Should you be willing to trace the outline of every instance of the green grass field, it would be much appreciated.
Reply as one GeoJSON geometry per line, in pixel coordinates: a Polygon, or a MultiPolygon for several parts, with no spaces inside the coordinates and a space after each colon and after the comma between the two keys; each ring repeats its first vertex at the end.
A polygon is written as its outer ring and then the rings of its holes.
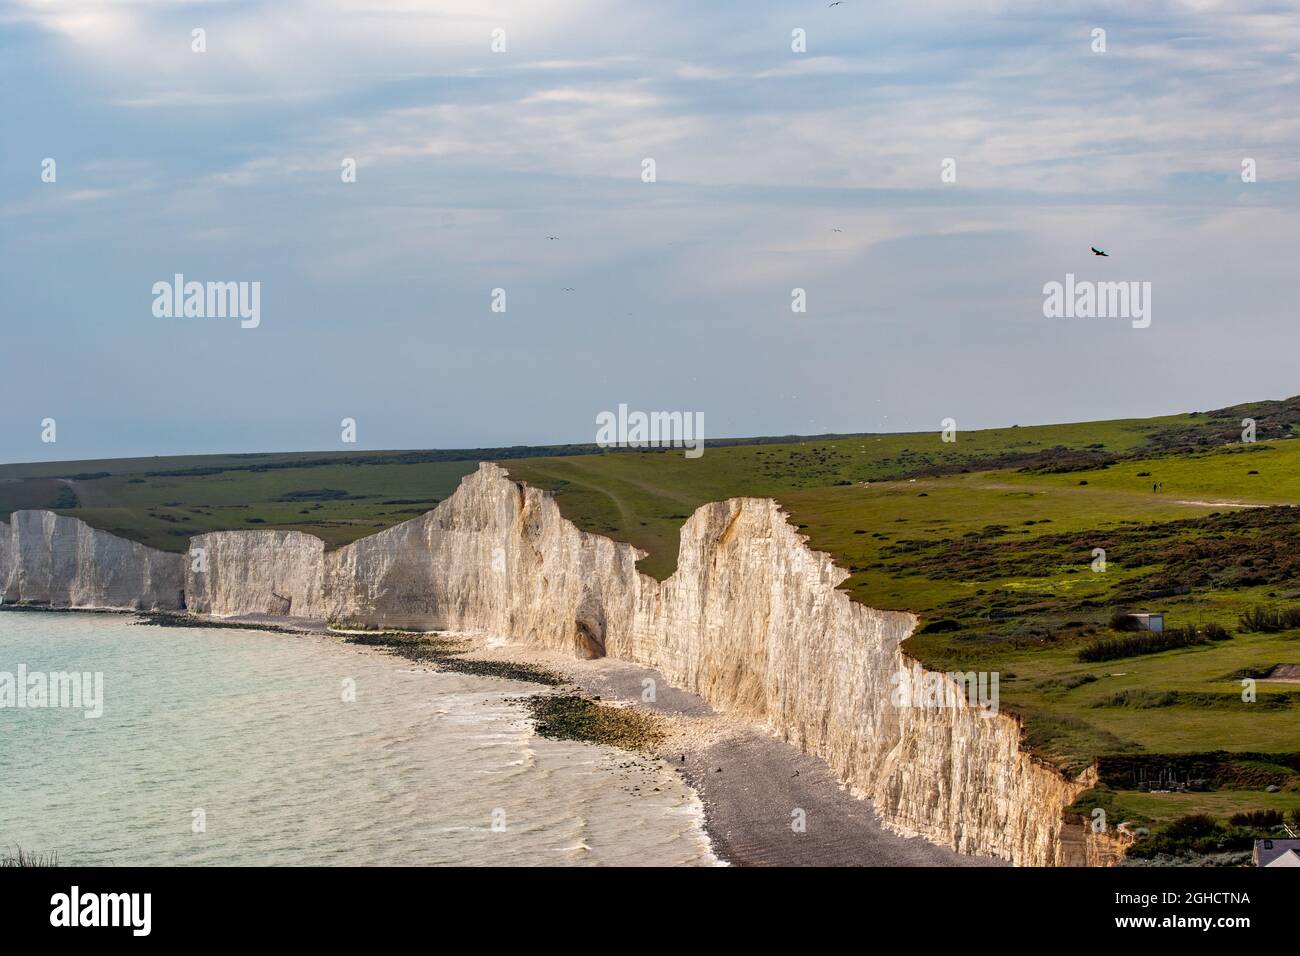
{"type": "MultiPolygon", "coordinates": [[[[563,513],[582,528],[631,542],[647,552],[640,568],[662,580],[675,568],[680,525],[705,502],[743,495],[776,497],[809,541],[852,573],[842,588],[867,606],[915,611],[925,624],[906,647],[932,669],[998,671],[1002,708],[1022,716],[1028,747],[1072,773],[1107,754],[1146,755],[1155,767],[1164,755],[1225,751],[1286,754],[1300,751],[1300,685],[1261,679],[1277,665],[1300,663],[1300,629],[1238,633],[1238,618],[1251,609],[1300,606],[1300,516],[1289,507],[1300,500],[1300,398],[1156,419],[1006,428],[960,434],[950,444],[934,433],[711,442],[702,458],[688,460],[680,450],[602,451],[589,447],[434,452],[320,453],[123,460],[0,467],[0,512],[46,506],[155,547],[181,551],[192,533],[235,528],[293,528],[317,534],[332,548],[422,513],[444,499],[481,459],[499,460],[514,477],[553,493],[563,513]],[[1116,610],[1164,612],[1168,628],[1223,626],[1229,638],[1093,663],[1080,661],[1081,650],[1117,636],[1110,621],[1116,610]],[[1243,417],[1256,418],[1259,442],[1241,442],[1243,417]],[[1243,675],[1257,679],[1255,702],[1241,700],[1243,675]],[[1095,562],[1097,548],[1105,549],[1104,571],[1095,562]]],[[[1159,825],[1187,812],[1227,813],[1253,809],[1299,809],[1300,773],[1284,774],[1278,794],[1228,783],[1212,793],[1108,794],[1111,810],[1159,825]]]]}

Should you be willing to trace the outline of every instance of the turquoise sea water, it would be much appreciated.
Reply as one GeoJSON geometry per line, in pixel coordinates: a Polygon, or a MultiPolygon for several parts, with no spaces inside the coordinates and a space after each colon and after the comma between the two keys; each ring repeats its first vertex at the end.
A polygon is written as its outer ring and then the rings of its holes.
{"type": "Polygon", "coordinates": [[[0,673],[103,672],[103,716],[87,720],[82,709],[0,707],[0,847],[57,853],[60,863],[88,865],[243,864],[612,864],[655,865],[713,863],[696,797],[667,766],[604,747],[536,738],[522,707],[508,699],[537,692],[536,685],[423,670],[409,662],[332,638],[237,630],[139,626],[126,615],[0,612],[0,673]],[[347,686],[355,686],[355,701],[344,700],[347,686]]]}

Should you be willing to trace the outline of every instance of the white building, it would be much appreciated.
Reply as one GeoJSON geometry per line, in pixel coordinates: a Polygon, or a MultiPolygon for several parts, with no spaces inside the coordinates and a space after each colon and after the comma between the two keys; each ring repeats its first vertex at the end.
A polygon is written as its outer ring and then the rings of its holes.
{"type": "Polygon", "coordinates": [[[1163,632],[1164,626],[1164,617],[1163,613],[1137,613],[1129,615],[1139,623],[1140,628],[1155,632],[1163,632]]]}
{"type": "Polygon", "coordinates": [[[1261,839],[1255,841],[1252,857],[1255,867],[1300,867],[1300,839],[1261,839]]]}

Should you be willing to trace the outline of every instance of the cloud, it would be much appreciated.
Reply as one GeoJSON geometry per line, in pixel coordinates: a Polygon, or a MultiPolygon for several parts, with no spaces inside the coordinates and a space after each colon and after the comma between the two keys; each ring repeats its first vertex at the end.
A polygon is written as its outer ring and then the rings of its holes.
{"type": "Polygon", "coordinates": [[[543,5],[522,0],[389,2],[381,6],[364,0],[279,0],[273,3],[214,4],[200,0],[18,0],[14,20],[37,25],[71,46],[82,69],[93,70],[117,88],[148,87],[152,96],[219,95],[252,86],[267,91],[337,91],[366,78],[427,70],[432,62],[460,71],[490,66],[492,30],[502,28],[520,49],[534,48],[583,20],[595,5],[587,0],[554,0],[543,5]],[[198,55],[190,48],[193,29],[206,30],[207,52],[198,55]]]}
{"type": "Polygon", "coordinates": [[[1074,418],[1143,411],[1123,397],[1136,380],[1172,412],[1205,380],[1236,398],[1287,390],[1283,357],[1297,347],[1294,215],[1300,200],[1300,67],[1294,47],[1300,13],[1265,3],[1167,1],[1150,13],[1129,3],[924,0],[836,7],[755,4],[534,2],[15,0],[3,16],[10,35],[3,69],[33,92],[11,104],[0,188],[0,275],[14,310],[43,317],[30,327],[66,343],[56,379],[16,366],[10,384],[39,405],[60,385],[103,396],[102,451],[116,454],[114,420],[149,443],[153,397],[129,384],[162,376],[179,415],[231,448],[271,447],[306,422],[310,404],[276,368],[312,366],[347,401],[384,407],[385,424],[366,433],[394,447],[430,440],[427,382],[457,410],[443,444],[583,439],[592,401],[617,402],[616,390],[682,390],[666,407],[704,407],[733,434],[878,425],[876,398],[889,397],[889,426],[931,425],[933,406],[966,402],[963,420],[1074,418]],[[1079,259],[1092,243],[1116,250],[1107,266],[1159,283],[1150,339],[1120,339],[1112,328],[1043,325],[1038,292],[1045,281],[1098,264],[1079,259]],[[147,312],[149,283],[176,273],[265,282],[265,323],[242,340],[201,324],[160,326],[147,312]],[[191,382],[197,358],[247,370],[240,422],[191,382]],[[1246,344],[1271,356],[1261,372],[1206,364],[1246,344]],[[509,287],[509,316],[486,312],[488,290],[509,287]],[[807,288],[811,312],[795,320],[788,299],[792,286],[807,288]],[[38,161],[58,157],[59,184],[39,183],[38,161]],[[1241,183],[1240,162],[1256,158],[1261,181],[1241,183]],[[208,53],[190,52],[191,29],[207,29],[208,53]],[[1107,53],[1090,52],[1092,27],[1107,29],[1107,53]],[[357,183],[340,181],[343,158],[358,160],[357,183]],[[807,30],[808,53],[790,51],[793,28],[807,30]],[[941,161],[956,159],[957,183],[940,182],[941,161]],[[508,52],[492,53],[490,32],[505,29],[508,52]],[[640,181],[645,157],[656,159],[658,182],[640,181]],[[258,445],[257,414],[276,437],[258,445]],[[503,424],[488,413],[513,408],[519,417],[503,424]],[[454,400],[488,391],[491,404],[454,400]]]}

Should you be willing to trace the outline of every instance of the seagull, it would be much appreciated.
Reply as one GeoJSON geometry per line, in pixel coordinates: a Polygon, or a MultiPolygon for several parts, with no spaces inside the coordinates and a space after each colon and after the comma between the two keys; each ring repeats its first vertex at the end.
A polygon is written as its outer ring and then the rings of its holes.
{"type": "Polygon", "coordinates": [[[1096,256],[1108,257],[1108,253],[1104,251],[1100,250],[1095,247],[1090,247],[1092,252],[1096,256]]]}
{"type": "Polygon", "coordinates": [[[566,287],[562,289],[562,292],[571,292],[576,290],[572,287],[566,287]]]}
{"type": "Polygon", "coordinates": [[[844,231],[840,228],[836,227],[831,230],[835,233],[841,233],[844,231]]]}
{"type": "Polygon", "coordinates": [[[546,238],[548,240],[557,240],[560,238],[557,236],[551,235],[547,235],[546,238]]]}
{"type": "Polygon", "coordinates": [[[829,8],[833,8],[835,6],[841,5],[845,0],[834,0],[836,1],[829,4],[829,8]]]}

